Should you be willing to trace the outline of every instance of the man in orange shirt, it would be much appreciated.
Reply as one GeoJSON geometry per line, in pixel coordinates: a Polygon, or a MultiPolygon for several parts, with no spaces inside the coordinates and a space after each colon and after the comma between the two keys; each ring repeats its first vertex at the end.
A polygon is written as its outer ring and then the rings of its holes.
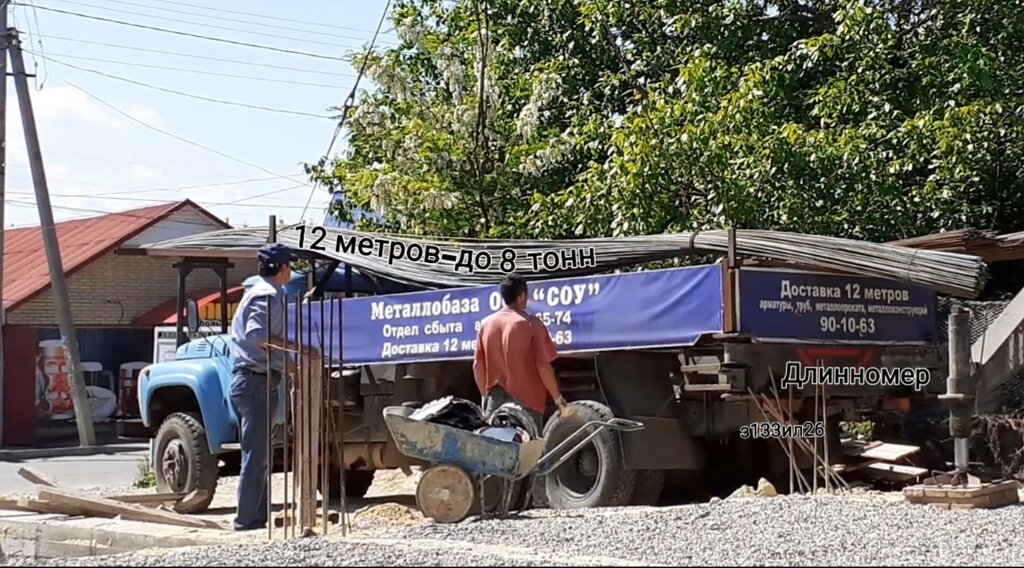
{"type": "Polygon", "coordinates": [[[543,429],[543,420],[548,394],[553,399],[562,416],[567,416],[570,410],[560,392],[551,363],[558,357],[557,350],[545,326],[537,317],[527,314],[525,310],[528,302],[527,283],[520,275],[509,274],[500,283],[500,293],[507,307],[485,318],[478,335],[473,368],[476,382],[484,401],[484,411],[489,414],[506,402],[516,402],[532,414],[539,429],[543,429]]]}

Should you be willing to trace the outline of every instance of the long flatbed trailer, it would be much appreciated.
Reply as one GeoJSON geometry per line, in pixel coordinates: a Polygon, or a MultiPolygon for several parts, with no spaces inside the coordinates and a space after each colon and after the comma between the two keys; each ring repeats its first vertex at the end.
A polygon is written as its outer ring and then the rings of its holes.
{"type": "MultiPolygon", "coordinates": [[[[739,262],[732,252],[718,263],[682,268],[532,281],[530,310],[545,322],[561,355],[554,365],[566,399],[582,403],[586,420],[615,416],[643,422],[644,430],[620,435],[610,432],[595,439],[592,447],[547,478],[545,490],[533,492],[535,500],[562,507],[656,503],[666,485],[704,480],[734,486],[763,476],[784,488],[791,466],[782,443],[748,433],[781,414],[794,423],[821,423],[823,435],[809,441],[835,465],[845,460],[839,441],[839,422],[871,417],[879,420],[917,410],[944,409],[936,396],[944,392],[947,366],[935,291],[883,278],[739,262]]],[[[336,400],[336,432],[346,432],[338,465],[359,473],[419,465],[399,454],[383,422],[382,411],[387,406],[422,404],[445,396],[479,399],[471,364],[479,322],[502,306],[496,285],[314,301],[289,308],[291,334],[318,345],[334,366],[331,397],[336,400]]],[[[219,454],[234,446],[232,416],[216,393],[231,377],[196,378],[188,389],[207,389],[190,402],[185,384],[148,387],[141,405],[146,426],[153,429],[180,407],[202,414],[211,454],[219,454]]],[[[155,247],[147,253],[208,267],[254,253],[260,239],[232,249],[155,247]]],[[[193,343],[179,347],[179,358],[226,358],[222,343],[193,343]]],[[[543,434],[554,444],[574,428],[551,413],[543,434]]],[[[178,376],[195,364],[184,362],[179,369],[154,364],[153,376],[178,376]]],[[[311,251],[301,251],[333,273],[339,259],[311,251]]],[[[805,470],[812,465],[812,452],[797,453],[793,459],[805,470]]],[[[322,291],[322,283],[311,283],[314,294],[322,291]]]]}

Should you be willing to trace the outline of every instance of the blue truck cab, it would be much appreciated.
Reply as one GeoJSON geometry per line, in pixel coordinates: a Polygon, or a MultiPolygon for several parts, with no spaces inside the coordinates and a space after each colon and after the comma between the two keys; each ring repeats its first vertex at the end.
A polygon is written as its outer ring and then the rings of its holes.
{"type": "MultiPolygon", "coordinates": [[[[159,492],[190,493],[199,490],[209,495],[188,503],[185,512],[198,512],[206,509],[213,497],[219,475],[221,460],[230,466],[239,462],[239,433],[238,420],[230,400],[232,367],[227,334],[195,338],[180,346],[173,361],[164,361],[147,366],[141,372],[138,391],[141,420],[148,431],[154,432],[151,450],[151,459],[159,492]]],[[[283,385],[279,385],[274,412],[274,425],[283,423],[283,385]]]]}

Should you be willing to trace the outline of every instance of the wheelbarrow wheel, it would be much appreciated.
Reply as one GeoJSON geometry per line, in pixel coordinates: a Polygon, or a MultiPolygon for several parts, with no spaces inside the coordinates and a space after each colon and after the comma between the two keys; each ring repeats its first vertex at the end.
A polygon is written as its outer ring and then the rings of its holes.
{"type": "Polygon", "coordinates": [[[417,507],[423,514],[439,523],[457,523],[467,518],[477,503],[477,485],[475,479],[461,467],[443,464],[433,466],[423,472],[417,485],[416,494],[417,507]]]}

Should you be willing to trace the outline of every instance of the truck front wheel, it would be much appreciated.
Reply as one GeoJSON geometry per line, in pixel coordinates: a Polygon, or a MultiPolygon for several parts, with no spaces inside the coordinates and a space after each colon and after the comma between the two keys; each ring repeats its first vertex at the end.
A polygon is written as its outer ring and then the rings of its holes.
{"type": "MultiPolygon", "coordinates": [[[[634,491],[636,472],[625,468],[618,432],[606,429],[591,440],[584,448],[544,478],[548,505],[555,509],[570,509],[629,505],[634,491]]],[[[550,451],[588,422],[609,420],[614,417],[609,407],[594,401],[578,401],[570,404],[576,413],[565,420],[558,413],[550,419],[545,428],[546,451],[550,451]]]]}
{"type": "Polygon", "coordinates": [[[157,490],[162,493],[178,493],[187,495],[195,491],[205,491],[205,495],[200,499],[195,499],[177,510],[182,513],[193,514],[205,511],[212,502],[217,484],[219,465],[217,457],[210,453],[205,430],[199,417],[193,414],[183,413],[174,413],[164,420],[155,438],[155,462],[154,466],[157,490]]]}

